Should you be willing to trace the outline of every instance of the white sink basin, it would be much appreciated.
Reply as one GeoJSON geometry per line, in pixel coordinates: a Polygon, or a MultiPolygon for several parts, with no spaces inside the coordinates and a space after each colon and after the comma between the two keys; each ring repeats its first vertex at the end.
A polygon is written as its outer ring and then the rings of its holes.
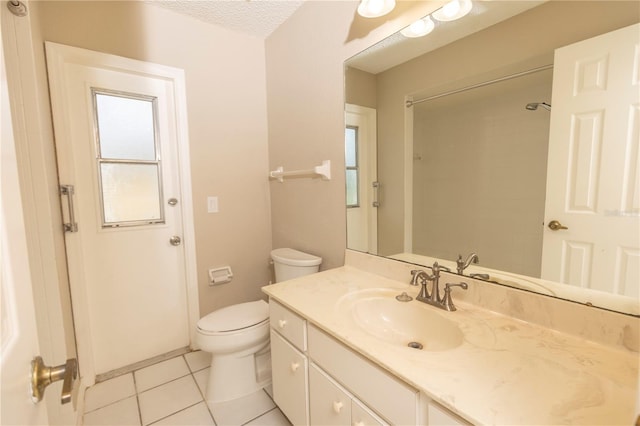
{"type": "Polygon", "coordinates": [[[455,322],[445,318],[443,314],[456,315],[451,312],[438,313],[435,308],[415,300],[408,302],[400,302],[394,298],[401,292],[396,290],[382,289],[374,289],[360,291],[349,295],[340,302],[339,310],[352,319],[355,325],[370,335],[389,343],[430,351],[442,351],[452,349],[463,343],[463,334],[455,322]]]}

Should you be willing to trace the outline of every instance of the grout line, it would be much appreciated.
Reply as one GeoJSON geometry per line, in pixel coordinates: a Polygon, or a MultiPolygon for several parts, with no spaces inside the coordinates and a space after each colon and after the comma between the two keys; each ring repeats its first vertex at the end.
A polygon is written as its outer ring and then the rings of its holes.
{"type": "Polygon", "coordinates": [[[199,402],[183,408],[177,411],[166,416],[156,420],[149,424],[144,426],[150,426],[159,422],[167,418],[177,414],[193,407],[199,404],[205,402],[203,401],[199,401],[199,402]]]}
{"type": "Polygon", "coordinates": [[[143,422],[142,420],[140,402],[139,397],[139,393],[137,387],[136,378],[134,372],[131,372],[132,375],[134,383],[134,388],[136,391],[135,398],[136,396],[136,402],[138,410],[138,414],[139,424],[143,426],[143,422]]]}
{"type": "MultiPolygon", "coordinates": [[[[200,394],[201,395],[207,409],[213,421],[215,426],[217,425],[217,423],[212,411],[207,402],[205,393],[200,388],[197,381],[195,377],[195,373],[193,371],[191,374],[193,378],[193,379],[196,383],[196,386],[200,394]]],[[[200,370],[197,371],[201,371],[205,369],[204,368],[200,370]]]]}

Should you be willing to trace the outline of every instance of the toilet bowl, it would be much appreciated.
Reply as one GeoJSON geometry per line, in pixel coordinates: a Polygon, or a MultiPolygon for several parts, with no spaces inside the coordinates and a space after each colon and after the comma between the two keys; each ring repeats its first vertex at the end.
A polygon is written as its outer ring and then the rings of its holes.
{"type": "MultiPolygon", "coordinates": [[[[269,342],[269,311],[268,304],[262,300],[233,305],[219,309],[198,320],[196,332],[196,344],[202,350],[212,354],[206,394],[207,401],[216,403],[231,400],[253,393],[271,384],[271,362],[269,342]]],[[[322,259],[316,256],[290,249],[275,249],[270,253],[274,264],[276,281],[282,281],[317,272],[322,259]]]]}

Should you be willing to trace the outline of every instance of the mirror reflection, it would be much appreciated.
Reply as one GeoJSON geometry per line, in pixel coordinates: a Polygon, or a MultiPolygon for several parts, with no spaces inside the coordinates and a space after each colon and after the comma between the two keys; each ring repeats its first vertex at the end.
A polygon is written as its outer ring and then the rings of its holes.
{"type": "Polygon", "coordinates": [[[345,70],[347,111],[365,107],[376,116],[375,141],[360,143],[375,147],[376,155],[367,157],[378,173],[361,186],[378,205],[360,203],[360,222],[352,220],[354,208],[348,209],[348,247],[425,265],[437,260],[455,270],[457,257],[477,253],[480,262],[467,265],[464,275],[478,274],[491,281],[636,315],[640,293],[640,173],[638,119],[638,40],[640,15],[638,2],[490,2],[474,2],[470,15],[455,22],[438,23],[426,37],[408,39],[397,34],[347,61],[345,70]]]}

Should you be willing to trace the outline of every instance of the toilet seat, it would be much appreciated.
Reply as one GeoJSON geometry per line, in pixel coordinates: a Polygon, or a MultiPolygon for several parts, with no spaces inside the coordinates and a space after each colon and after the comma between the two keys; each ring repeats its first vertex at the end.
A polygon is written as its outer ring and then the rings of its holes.
{"type": "Polygon", "coordinates": [[[262,300],[258,301],[248,302],[234,305],[219,309],[205,316],[198,321],[197,326],[199,332],[208,335],[218,335],[245,329],[253,327],[269,321],[269,308],[267,303],[262,300]]]}

